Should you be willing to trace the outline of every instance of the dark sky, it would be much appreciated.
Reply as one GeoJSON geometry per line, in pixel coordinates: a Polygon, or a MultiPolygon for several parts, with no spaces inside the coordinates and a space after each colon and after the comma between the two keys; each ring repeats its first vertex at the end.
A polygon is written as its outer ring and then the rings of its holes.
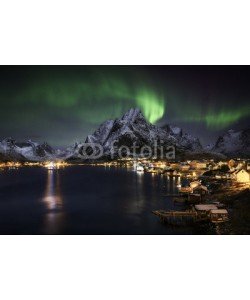
{"type": "Polygon", "coordinates": [[[249,127],[250,105],[250,67],[246,66],[0,66],[0,101],[1,105],[0,118],[0,139],[11,136],[19,140],[30,139],[41,141],[47,141],[54,146],[67,146],[78,140],[84,141],[87,134],[91,133],[105,120],[118,117],[131,107],[139,107],[150,122],[161,125],[169,123],[179,126],[190,133],[199,137],[204,145],[213,142],[218,135],[229,129],[241,129],[249,127]]]}

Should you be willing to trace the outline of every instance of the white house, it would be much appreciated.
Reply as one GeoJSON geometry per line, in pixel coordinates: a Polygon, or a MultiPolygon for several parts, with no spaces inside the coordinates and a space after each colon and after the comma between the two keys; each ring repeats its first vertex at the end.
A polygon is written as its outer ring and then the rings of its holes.
{"type": "Polygon", "coordinates": [[[197,162],[196,165],[196,169],[206,169],[208,164],[205,162],[197,162]]]}
{"type": "Polygon", "coordinates": [[[238,182],[245,183],[249,183],[250,181],[250,172],[247,171],[243,169],[240,170],[235,173],[235,178],[237,181],[238,182]]]}
{"type": "Polygon", "coordinates": [[[201,185],[201,182],[199,181],[192,181],[194,182],[190,182],[190,186],[192,189],[196,187],[201,185]]]}

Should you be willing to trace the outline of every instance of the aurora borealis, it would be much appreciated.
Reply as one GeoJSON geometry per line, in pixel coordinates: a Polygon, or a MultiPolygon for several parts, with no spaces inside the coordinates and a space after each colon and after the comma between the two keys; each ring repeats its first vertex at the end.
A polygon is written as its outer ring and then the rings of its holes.
{"type": "Polygon", "coordinates": [[[87,134],[91,133],[105,120],[119,117],[131,107],[139,107],[149,122],[160,125],[171,123],[181,127],[193,134],[199,136],[204,143],[208,143],[216,137],[219,133],[231,128],[239,129],[249,126],[250,105],[249,107],[250,90],[249,86],[250,72],[250,67],[217,66],[95,66],[1,66],[0,71],[0,95],[1,107],[0,118],[1,130],[0,134],[1,138],[9,136],[19,139],[28,139],[45,140],[54,145],[61,146],[71,145],[75,140],[84,140],[87,134]]]}
{"type": "Polygon", "coordinates": [[[187,122],[205,124],[207,129],[216,130],[218,130],[226,128],[229,126],[234,124],[239,121],[245,117],[249,116],[249,106],[247,105],[240,108],[230,109],[227,108],[221,109],[220,108],[211,110],[208,109],[206,113],[202,109],[198,110],[194,108],[185,108],[186,114],[182,116],[182,120],[187,122]]]}

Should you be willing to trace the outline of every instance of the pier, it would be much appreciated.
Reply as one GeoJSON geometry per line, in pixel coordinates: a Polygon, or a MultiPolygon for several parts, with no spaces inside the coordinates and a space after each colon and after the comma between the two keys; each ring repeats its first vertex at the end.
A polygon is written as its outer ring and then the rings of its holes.
{"type": "Polygon", "coordinates": [[[229,220],[228,216],[228,212],[226,209],[222,209],[220,203],[216,204],[200,204],[192,206],[192,208],[183,211],[161,210],[151,211],[159,217],[162,222],[174,225],[182,225],[193,224],[202,222],[223,223],[229,220]]]}
{"type": "Polygon", "coordinates": [[[194,210],[178,211],[171,211],[159,210],[155,210],[157,211],[153,211],[153,214],[157,215],[163,223],[166,223],[174,225],[181,225],[192,224],[200,222],[204,222],[209,221],[209,217],[194,210]]]}

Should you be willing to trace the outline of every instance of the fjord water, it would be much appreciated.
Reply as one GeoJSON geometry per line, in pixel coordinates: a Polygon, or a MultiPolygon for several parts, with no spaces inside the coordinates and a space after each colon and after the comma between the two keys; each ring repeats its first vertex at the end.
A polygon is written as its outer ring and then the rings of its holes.
{"type": "Polygon", "coordinates": [[[109,167],[72,166],[57,170],[49,170],[37,167],[25,167],[14,170],[4,170],[0,172],[0,234],[190,234],[201,233],[200,229],[189,227],[175,227],[162,224],[156,216],[152,214],[152,210],[161,209],[181,209],[180,205],[175,206],[171,198],[165,195],[177,193],[177,180],[166,176],[147,173],[136,173],[132,169],[109,167]]]}

